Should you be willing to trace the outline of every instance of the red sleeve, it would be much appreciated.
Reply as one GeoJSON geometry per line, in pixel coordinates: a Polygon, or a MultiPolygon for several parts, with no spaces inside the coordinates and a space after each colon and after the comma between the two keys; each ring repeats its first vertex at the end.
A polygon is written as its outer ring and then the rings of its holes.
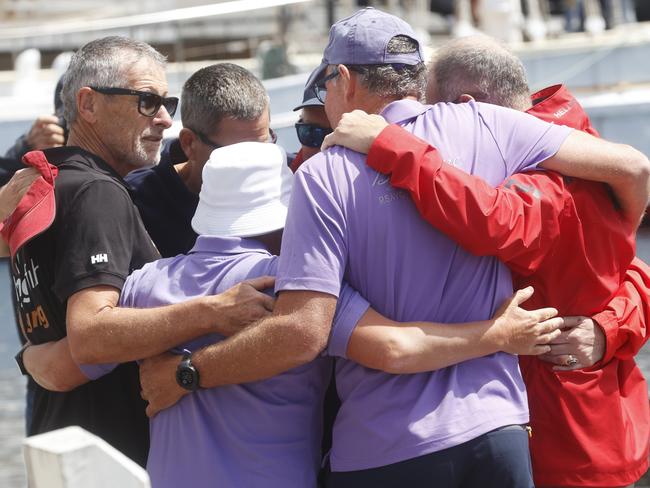
{"type": "Polygon", "coordinates": [[[626,274],[625,279],[618,291],[602,312],[592,317],[604,330],[606,338],[606,350],[601,363],[605,364],[615,357],[622,359],[631,359],[638,353],[647,340],[647,325],[650,312],[650,267],[636,257],[632,262],[626,274]]]}
{"type": "Polygon", "coordinates": [[[478,177],[470,175],[444,162],[436,148],[394,124],[383,130],[370,149],[367,160],[369,166],[382,173],[391,175],[391,185],[409,191],[420,214],[427,221],[473,254],[495,256],[520,275],[528,275],[534,272],[551,248],[560,231],[560,218],[567,195],[561,175],[548,172],[535,172],[514,175],[498,188],[494,188],[478,177]]]}

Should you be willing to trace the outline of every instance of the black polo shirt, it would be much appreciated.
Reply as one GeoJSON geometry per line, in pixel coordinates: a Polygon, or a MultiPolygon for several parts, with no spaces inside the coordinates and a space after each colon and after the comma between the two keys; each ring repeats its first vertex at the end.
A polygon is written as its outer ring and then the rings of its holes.
{"type": "MultiPolygon", "coordinates": [[[[51,227],[24,245],[17,253],[12,263],[17,320],[25,336],[35,345],[64,338],[67,334],[65,322],[67,299],[76,292],[93,286],[106,285],[121,289],[126,278],[132,271],[160,257],[143,225],[122,179],[108,164],[94,155],[77,147],[63,147],[44,151],[49,162],[60,168],[55,184],[56,216],[51,227]]],[[[148,427],[144,402],[141,398],[137,365],[133,362],[121,365],[108,375],[65,393],[54,393],[37,386],[30,435],[72,425],[78,425],[99,436],[140,464],[145,466],[148,449],[148,427]]]]}
{"type": "Polygon", "coordinates": [[[174,165],[188,161],[177,139],[173,139],[165,144],[161,156],[160,163],[153,167],[136,170],[130,173],[125,179],[131,189],[134,202],[138,208],[146,229],[163,257],[171,257],[181,254],[187,254],[194,245],[197,237],[191,226],[191,221],[197,207],[199,200],[198,196],[190,191],[175,170],[174,165]]]}

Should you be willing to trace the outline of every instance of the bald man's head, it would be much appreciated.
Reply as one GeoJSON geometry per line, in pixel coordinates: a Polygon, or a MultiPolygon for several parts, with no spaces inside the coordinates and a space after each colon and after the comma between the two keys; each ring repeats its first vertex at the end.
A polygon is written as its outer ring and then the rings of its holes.
{"type": "Polygon", "coordinates": [[[486,36],[474,36],[453,40],[436,50],[431,63],[427,91],[427,99],[428,103],[464,101],[463,95],[469,95],[476,100],[524,111],[531,107],[529,89],[523,65],[519,59],[502,45],[493,39],[486,36]]]}

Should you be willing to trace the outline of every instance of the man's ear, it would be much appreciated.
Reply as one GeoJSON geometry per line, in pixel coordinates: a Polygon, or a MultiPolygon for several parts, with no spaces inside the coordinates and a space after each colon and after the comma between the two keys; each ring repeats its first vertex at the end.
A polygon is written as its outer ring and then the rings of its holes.
{"type": "Polygon", "coordinates": [[[191,130],[186,128],[182,128],[179,133],[178,137],[180,145],[183,151],[189,160],[193,160],[195,149],[196,144],[199,143],[198,137],[191,130]]]}
{"type": "Polygon", "coordinates": [[[76,93],[76,100],[78,115],[85,121],[92,124],[96,122],[98,117],[97,111],[98,112],[100,100],[99,101],[98,93],[88,87],[83,87],[76,93]]]}
{"type": "Polygon", "coordinates": [[[471,101],[475,101],[475,99],[472,95],[468,94],[461,94],[455,101],[454,103],[465,103],[471,101]]]}
{"type": "Polygon", "coordinates": [[[345,65],[342,64],[338,65],[339,75],[337,82],[342,83],[342,91],[345,102],[350,102],[354,97],[358,89],[357,85],[357,81],[356,77],[352,77],[349,69],[345,65]]]}

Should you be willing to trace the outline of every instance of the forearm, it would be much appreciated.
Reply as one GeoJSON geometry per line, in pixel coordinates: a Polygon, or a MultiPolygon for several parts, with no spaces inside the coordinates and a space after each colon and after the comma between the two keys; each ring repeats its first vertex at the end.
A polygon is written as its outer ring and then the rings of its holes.
{"type": "Polygon", "coordinates": [[[603,141],[580,131],[573,131],[565,141],[557,154],[540,164],[543,168],[557,171],[565,175],[609,184],[613,190],[622,209],[622,213],[627,221],[634,226],[638,225],[648,203],[648,198],[650,194],[650,163],[644,155],[630,146],[603,141]]]}
{"type": "MultiPolygon", "coordinates": [[[[211,302],[202,298],[163,307],[144,309],[126,308],[107,305],[96,314],[90,314],[83,318],[78,317],[72,320],[68,316],[68,334],[73,355],[78,364],[87,364],[125,362],[145,358],[158,354],[185,342],[210,332],[218,332],[212,326],[219,317],[218,296],[211,302]]],[[[73,301],[74,295],[69,301],[73,301]]]]}
{"type": "Polygon", "coordinates": [[[111,286],[98,286],[82,290],[69,297],[67,305],[67,329],[73,355],[78,364],[87,364],[125,362],[152,356],[207,333],[215,333],[227,336],[234,334],[247,325],[267,315],[273,308],[274,299],[261,291],[273,286],[274,278],[266,276],[244,281],[217,295],[201,297],[175,304],[153,308],[137,308],[117,307],[120,292],[111,286]]]}
{"type": "Polygon", "coordinates": [[[499,351],[496,341],[489,333],[494,321],[481,321],[459,324],[421,323],[417,322],[391,326],[379,325],[358,326],[353,333],[348,349],[348,358],[364,366],[393,374],[407,374],[433,371],[466,361],[491,354],[499,351]]]}
{"type": "Polygon", "coordinates": [[[282,292],[277,302],[274,315],[248,327],[241,332],[225,340],[196,352],[193,356],[193,362],[200,373],[201,378],[200,385],[205,388],[263,380],[314,360],[325,348],[336,304],[336,298],[322,293],[302,292],[282,292]]]}
{"type": "Polygon", "coordinates": [[[23,357],[25,367],[34,380],[41,386],[49,391],[62,392],[69,391],[89,381],[72,358],[67,338],[38,345],[31,345],[25,351],[23,357]]]}

